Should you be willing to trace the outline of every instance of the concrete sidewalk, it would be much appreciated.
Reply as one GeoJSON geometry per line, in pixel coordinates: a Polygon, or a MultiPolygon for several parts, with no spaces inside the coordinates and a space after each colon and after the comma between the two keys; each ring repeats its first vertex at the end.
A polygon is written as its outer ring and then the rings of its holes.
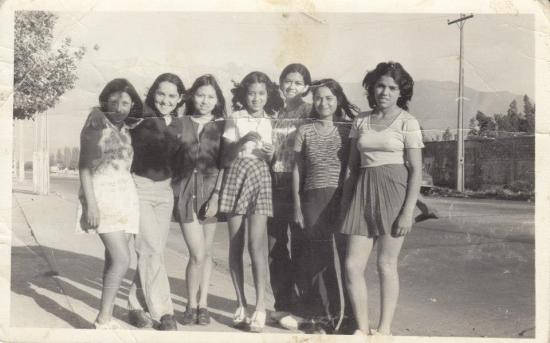
{"type": "MultiPolygon", "coordinates": [[[[15,184],[13,194],[12,276],[11,327],[73,328],[91,328],[97,314],[101,292],[104,248],[97,235],[76,234],[75,229],[77,204],[73,201],[54,195],[41,196],[32,194],[30,184],[15,184]]],[[[223,268],[218,267],[213,270],[209,294],[209,305],[212,316],[212,323],[208,326],[187,326],[179,325],[179,330],[206,331],[238,331],[232,327],[232,314],[236,307],[234,290],[229,273],[223,271],[223,268]]],[[[169,247],[165,254],[175,308],[176,321],[182,317],[187,301],[187,295],[185,289],[185,269],[188,259],[187,254],[180,249],[176,250],[169,247]]],[[[127,322],[126,302],[129,286],[135,272],[135,255],[131,267],[121,287],[113,315],[122,322],[127,322]]],[[[247,284],[244,289],[251,304],[255,298],[254,288],[247,284]]],[[[288,331],[268,323],[264,332],[275,332],[288,333],[288,331]]],[[[183,238],[179,235],[181,242],[176,242],[178,235],[171,235],[170,245],[184,246],[183,238]]],[[[273,308],[273,296],[268,292],[268,310],[273,308]]]]}

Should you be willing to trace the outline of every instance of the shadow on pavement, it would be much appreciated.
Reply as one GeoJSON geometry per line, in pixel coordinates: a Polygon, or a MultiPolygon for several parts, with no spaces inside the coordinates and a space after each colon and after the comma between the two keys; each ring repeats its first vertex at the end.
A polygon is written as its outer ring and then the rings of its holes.
{"type": "MultiPolygon", "coordinates": [[[[43,290],[51,292],[77,300],[98,311],[99,309],[104,260],[92,256],[46,247],[12,247],[12,292],[31,298],[45,311],[64,321],[74,328],[93,328],[93,323],[71,310],[71,305],[67,306],[44,294],[43,290]],[[69,263],[56,263],[55,265],[63,265],[65,270],[52,270],[49,264],[39,256],[43,256],[48,253],[54,260],[72,261],[69,263]]],[[[229,299],[209,294],[209,308],[217,312],[221,311],[230,313],[234,310],[235,302],[229,299]]],[[[187,299],[185,279],[170,277],[169,280],[171,287],[172,294],[187,299]]],[[[135,273],[135,269],[129,269],[116,297],[126,303],[128,295],[128,290],[135,273]]],[[[115,304],[113,316],[117,319],[127,323],[127,309],[115,304]]],[[[211,311],[211,318],[224,325],[232,326],[232,318],[211,311]]],[[[174,305],[179,305],[185,307],[186,303],[173,297],[174,305]]],[[[184,314],[180,311],[175,311],[176,321],[184,314]]]]}

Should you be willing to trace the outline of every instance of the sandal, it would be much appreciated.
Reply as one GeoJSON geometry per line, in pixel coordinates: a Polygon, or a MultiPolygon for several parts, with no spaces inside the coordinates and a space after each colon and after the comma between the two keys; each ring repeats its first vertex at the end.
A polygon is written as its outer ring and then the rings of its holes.
{"type": "Polygon", "coordinates": [[[238,327],[243,325],[247,325],[249,323],[249,319],[247,316],[245,307],[241,306],[239,307],[238,307],[234,314],[233,319],[233,324],[238,327]]]}
{"type": "Polygon", "coordinates": [[[266,319],[266,312],[264,311],[255,311],[253,314],[249,327],[251,332],[255,332],[258,333],[262,332],[265,325],[266,319]]]}

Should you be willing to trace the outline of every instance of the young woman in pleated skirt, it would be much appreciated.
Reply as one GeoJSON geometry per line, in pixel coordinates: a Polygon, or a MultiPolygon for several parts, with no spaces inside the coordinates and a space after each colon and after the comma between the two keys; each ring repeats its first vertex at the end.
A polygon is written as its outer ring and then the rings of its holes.
{"type": "Polygon", "coordinates": [[[407,112],[407,105],[412,96],[413,82],[411,77],[399,63],[390,62],[380,64],[366,75],[363,82],[372,111],[363,113],[354,120],[350,134],[351,144],[349,163],[350,174],[344,185],[343,207],[347,212],[340,232],[348,236],[346,263],[346,282],[358,327],[357,334],[377,334],[390,335],[392,322],[398,299],[399,285],[397,266],[399,253],[406,235],[411,229],[414,211],[419,193],[421,180],[421,159],[422,137],[418,121],[407,112]],[[374,247],[376,247],[381,298],[381,307],[379,323],[375,330],[369,328],[365,272],[369,256],[374,247]]]}

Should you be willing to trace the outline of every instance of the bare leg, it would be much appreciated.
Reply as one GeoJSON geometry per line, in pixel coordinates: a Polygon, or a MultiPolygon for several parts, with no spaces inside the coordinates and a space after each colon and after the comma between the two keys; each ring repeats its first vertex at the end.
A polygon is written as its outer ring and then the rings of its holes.
{"type": "Polygon", "coordinates": [[[186,282],[188,294],[188,308],[197,309],[197,296],[202,275],[202,269],[205,257],[204,237],[202,225],[196,220],[191,223],[186,223],[182,224],[182,232],[189,251],[190,255],[186,270],[186,282]]]}
{"type": "Polygon", "coordinates": [[[212,269],[212,250],[214,238],[216,230],[216,223],[203,225],[205,253],[202,272],[202,278],[200,284],[200,293],[199,304],[198,304],[200,308],[207,308],[207,302],[209,283],[211,273],[212,269]]]}
{"type": "Polygon", "coordinates": [[[265,312],[265,291],[267,279],[267,216],[257,214],[253,214],[248,218],[249,228],[249,250],[251,258],[253,275],[256,292],[256,311],[265,312]]]}
{"type": "Polygon", "coordinates": [[[367,287],[365,275],[368,259],[373,247],[374,240],[365,236],[353,235],[348,235],[347,253],[345,262],[346,276],[345,281],[353,311],[359,330],[366,334],[369,334],[368,304],[367,287]]]}
{"type": "Polygon", "coordinates": [[[98,324],[103,324],[111,320],[115,300],[123,278],[129,268],[130,262],[130,254],[129,245],[130,235],[122,231],[98,234],[106,248],[106,258],[103,276],[103,285],[100,309],[97,319],[98,324]]]}
{"type": "Polygon", "coordinates": [[[246,307],[246,299],[244,291],[243,259],[245,231],[244,223],[242,215],[234,215],[228,219],[229,240],[229,263],[230,273],[236,293],[238,305],[240,307],[246,307]]]}
{"type": "Polygon", "coordinates": [[[383,235],[377,239],[378,261],[378,269],[380,280],[381,303],[380,318],[378,326],[378,332],[385,334],[391,334],[391,326],[397,303],[399,294],[399,280],[397,267],[398,257],[404,240],[404,236],[396,237],[389,235],[383,235]]]}

